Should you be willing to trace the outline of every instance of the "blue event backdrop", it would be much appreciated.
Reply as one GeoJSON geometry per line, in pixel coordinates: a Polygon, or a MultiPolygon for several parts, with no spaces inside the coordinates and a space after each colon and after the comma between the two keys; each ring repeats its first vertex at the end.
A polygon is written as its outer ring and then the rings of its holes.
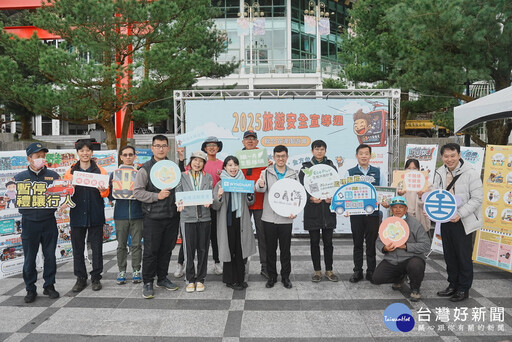
{"type": "MultiPolygon", "coordinates": [[[[360,143],[366,143],[372,146],[372,165],[380,167],[382,175],[387,180],[388,169],[387,118],[389,101],[385,98],[380,99],[231,99],[223,100],[186,100],[185,133],[196,132],[203,136],[216,136],[223,142],[224,146],[219,158],[234,154],[243,147],[242,140],[244,131],[253,130],[258,134],[259,145],[267,148],[271,160],[273,147],[279,144],[286,145],[289,149],[288,165],[296,169],[301,167],[302,162],[309,161],[311,157],[311,142],[317,139],[323,139],[327,145],[327,156],[338,167],[339,175],[343,177],[347,169],[356,165],[355,150],[360,143]]],[[[348,220],[339,218],[336,233],[350,233],[350,226],[348,220]]],[[[201,148],[201,141],[187,146],[187,155],[201,148]]],[[[301,216],[294,223],[294,233],[303,233],[301,216]]]]}

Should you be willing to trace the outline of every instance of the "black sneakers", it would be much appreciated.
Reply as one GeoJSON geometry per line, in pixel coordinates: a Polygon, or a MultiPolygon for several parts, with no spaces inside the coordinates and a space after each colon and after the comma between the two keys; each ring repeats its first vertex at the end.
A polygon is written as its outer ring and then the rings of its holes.
{"type": "Polygon", "coordinates": [[[37,296],[37,292],[35,291],[27,291],[27,293],[25,297],[24,298],[24,302],[26,303],[30,303],[34,302],[37,296]]]}
{"type": "Polygon", "coordinates": [[[72,289],[72,292],[80,292],[87,287],[87,279],[85,278],[77,278],[77,280],[75,284],[72,289]]]}
{"type": "Polygon", "coordinates": [[[49,296],[50,299],[56,299],[60,297],[60,296],[59,292],[56,291],[54,285],[52,285],[54,284],[50,285],[45,288],[44,289],[43,294],[49,296]]]}

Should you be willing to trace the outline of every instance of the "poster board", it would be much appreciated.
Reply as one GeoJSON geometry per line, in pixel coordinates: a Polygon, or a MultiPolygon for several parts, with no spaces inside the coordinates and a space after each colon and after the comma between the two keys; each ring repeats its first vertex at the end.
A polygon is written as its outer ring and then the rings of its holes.
{"type": "MultiPolygon", "coordinates": [[[[25,150],[17,151],[0,151],[0,204],[0,254],[6,254],[0,258],[0,278],[21,273],[23,265],[23,252],[21,242],[22,220],[17,208],[13,205],[8,205],[4,199],[4,195],[8,190],[5,185],[11,181],[15,175],[28,167],[25,150]]],[[[58,232],[56,255],[58,263],[70,260],[73,255],[69,222],[69,208],[59,208],[55,214],[58,232]]],[[[46,156],[46,161],[48,168],[55,171],[63,177],[68,168],[78,160],[75,149],[52,150],[52,148],[46,156]]],[[[103,234],[104,240],[103,253],[117,249],[115,225],[113,217],[113,209],[105,199],[105,215],[106,221],[103,234]]],[[[93,159],[109,173],[117,169],[117,151],[113,150],[94,151],[93,159]]],[[[137,158],[135,162],[142,164],[151,158],[151,151],[147,149],[136,149],[137,158]]],[[[36,261],[38,267],[42,267],[42,255],[38,254],[36,261]]]]}
{"type": "Polygon", "coordinates": [[[473,253],[473,261],[483,264],[499,268],[512,273],[512,211],[511,207],[512,201],[512,146],[487,145],[485,153],[485,162],[483,184],[483,202],[482,206],[483,214],[483,228],[477,231],[473,253]]]}
{"type": "Polygon", "coordinates": [[[425,171],[428,173],[430,182],[432,182],[433,178],[436,168],[436,164],[438,152],[438,144],[433,144],[429,145],[407,144],[406,146],[405,159],[404,163],[409,159],[417,159],[420,164],[420,171],[425,171]]]}

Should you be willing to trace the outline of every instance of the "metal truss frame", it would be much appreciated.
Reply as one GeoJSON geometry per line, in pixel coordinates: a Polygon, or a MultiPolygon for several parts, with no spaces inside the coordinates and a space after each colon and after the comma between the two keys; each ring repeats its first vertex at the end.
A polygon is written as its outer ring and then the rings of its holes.
{"type": "Polygon", "coordinates": [[[388,130],[389,178],[392,174],[392,170],[399,169],[400,96],[401,92],[400,89],[255,89],[251,90],[241,89],[224,89],[220,90],[178,90],[174,91],[174,133],[177,135],[185,133],[186,121],[186,101],[208,100],[217,99],[217,100],[236,99],[286,99],[317,98],[326,99],[332,98],[341,99],[380,99],[385,98],[389,100],[388,117],[388,130]]]}

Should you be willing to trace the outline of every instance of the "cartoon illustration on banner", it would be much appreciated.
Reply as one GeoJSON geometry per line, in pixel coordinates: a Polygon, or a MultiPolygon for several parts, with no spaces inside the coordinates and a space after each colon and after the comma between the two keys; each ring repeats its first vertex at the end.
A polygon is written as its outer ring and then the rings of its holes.
{"type": "Polygon", "coordinates": [[[482,209],[483,211],[483,228],[477,232],[473,254],[473,261],[495,267],[512,272],[512,262],[511,258],[512,250],[512,210],[510,206],[512,202],[512,146],[508,146],[488,145],[485,152],[485,163],[483,180],[484,198],[482,209]]]}

